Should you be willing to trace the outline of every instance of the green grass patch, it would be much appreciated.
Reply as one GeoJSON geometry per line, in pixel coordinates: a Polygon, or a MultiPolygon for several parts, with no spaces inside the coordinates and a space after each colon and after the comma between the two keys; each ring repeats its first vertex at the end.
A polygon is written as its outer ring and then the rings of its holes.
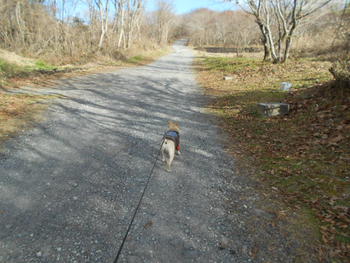
{"type": "Polygon", "coordinates": [[[127,62],[133,64],[137,64],[143,62],[146,58],[141,55],[136,55],[138,56],[134,56],[128,59],[127,58],[127,62]]]}
{"type": "Polygon", "coordinates": [[[234,58],[216,57],[210,57],[208,58],[204,58],[204,62],[209,70],[215,70],[230,73],[238,73],[242,71],[247,70],[247,68],[253,69],[263,65],[264,63],[258,60],[250,58],[238,58],[232,59],[234,58]]]}
{"type": "Polygon", "coordinates": [[[30,76],[32,74],[36,74],[37,72],[41,73],[43,71],[52,71],[57,69],[57,67],[44,63],[46,62],[40,61],[40,60],[36,62],[34,66],[21,66],[11,63],[7,62],[6,60],[0,59],[0,76],[2,79],[13,78],[17,77],[22,78],[30,76]]]}
{"type": "Polygon", "coordinates": [[[27,68],[10,63],[2,59],[0,59],[0,76],[3,78],[10,78],[14,77],[19,76],[23,77],[28,76],[29,71],[27,68]]]}
{"type": "Polygon", "coordinates": [[[57,67],[50,65],[44,62],[45,61],[38,60],[37,62],[36,60],[35,67],[32,69],[37,70],[45,70],[49,71],[57,69],[57,67]]]}

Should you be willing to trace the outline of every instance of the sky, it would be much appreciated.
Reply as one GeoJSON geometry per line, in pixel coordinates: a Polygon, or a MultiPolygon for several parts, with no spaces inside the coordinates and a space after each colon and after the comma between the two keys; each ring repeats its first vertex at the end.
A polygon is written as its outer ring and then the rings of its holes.
{"type": "MultiPolygon", "coordinates": [[[[164,1],[168,1],[173,4],[175,13],[178,14],[184,14],[192,11],[199,8],[206,8],[218,11],[231,10],[235,8],[234,3],[225,3],[224,0],[162,0],[164,1]]],[[[77,17],[84,18],[87,9],[86,2],[77,0],[78,1],[67,1],[65,12],[64,16],[69,17],[75,16],[77,17]]],[[[160,0],[145,0],[146,6],[146,11],[153,11],[157,9],[157,2],[160,0]]],[[[63,0],[58,0],[57,2],[59,9],[62,7],[63,0]]],[[[61,15],[58,16],[61,17],[61,15]]]]}
{"type": "MultiPolygon", "coordinates": [[[[182,14],[187,13],[195,9],[202,8],[206,8],[221,11],[231,9],[234,7],[233,3],[222,3],[225,1],[219,0],[172,0],[173,4],[175,8],[175,12],[178,14],[182,14]]],[[[156,9],[156,7],[158,0],[145,0],[148,2],[147,5],[147,9],[152,10],[156,9]]]]}

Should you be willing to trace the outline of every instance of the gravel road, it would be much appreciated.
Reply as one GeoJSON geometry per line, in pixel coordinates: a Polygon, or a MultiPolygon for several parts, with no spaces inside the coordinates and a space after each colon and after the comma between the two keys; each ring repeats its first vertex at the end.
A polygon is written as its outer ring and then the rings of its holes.
{"type": "Polygon", "coordinates": [[[58,81],[54,89],[44,91],[66,95],[67,99],[59,99],[49,108],[44,121],[6,144],[6,151],[0,155],[0,263],[45,262],[113,262],[156,156],[168,119],[178,121],[182,127],[181,136],[182,156],[175,159],[172,173],[167,173],[162,163],[158,161],[150,184],[123,251],[120,262],[293,262],[299,244],[287,240],[271,222],[273,216],[257,207],[260,196],[254,192],[253,184],[246,178],[234,174],[234,160],[224,150],[225,135],[221,133],[213,118],[203,110],[206,100],[196,82],[191,65],[193,57],[192,51],[178,42],[174,47],[174,52],[147,66],[124,69],[109,73],[97,74],[58,81]]]}

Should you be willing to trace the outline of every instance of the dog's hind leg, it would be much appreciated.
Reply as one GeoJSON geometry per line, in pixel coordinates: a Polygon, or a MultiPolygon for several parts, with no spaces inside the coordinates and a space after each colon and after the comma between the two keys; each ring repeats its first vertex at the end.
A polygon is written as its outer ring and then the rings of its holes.
{"type": "Polygon", "coordinates": [[[162,143],[161,152],[162,158],[162,162],[165,162],[166,160],[167,154],[168,156],[168,151],[166,147],[167,143],[166,139],[164,139],[164,141],[162,143]]]}
{"type": "Polygon", "coordinates": [[[163,149],[161,152],[162,158],[162,162],[165,162],[166,161],[163,149]]]}
{"type": "Polygon", "coordinates": [[[168,172],[171,172],[171,162],[168,158],[166,161],[167,162],[166,169],[168,172]]]}
{"type": "Polygon", "coordinates": [[[170,155],[169,158],[166,158],[167,167],[167,171],[170,172],[171,172],[171,165],[172,163],[174,158],[174,154],[170,155]]]}

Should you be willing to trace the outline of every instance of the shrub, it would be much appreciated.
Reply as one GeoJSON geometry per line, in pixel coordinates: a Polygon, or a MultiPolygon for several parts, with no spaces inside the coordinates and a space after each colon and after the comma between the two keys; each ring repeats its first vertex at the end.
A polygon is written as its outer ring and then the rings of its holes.
{"type": "Polygon", "coordinates": [[[350,88],[350,59],[348,59],[344,60],[335,62],[329,70],[330,72],[333,76],[336,82],[337,86],[340,86],[350,88]]]}

